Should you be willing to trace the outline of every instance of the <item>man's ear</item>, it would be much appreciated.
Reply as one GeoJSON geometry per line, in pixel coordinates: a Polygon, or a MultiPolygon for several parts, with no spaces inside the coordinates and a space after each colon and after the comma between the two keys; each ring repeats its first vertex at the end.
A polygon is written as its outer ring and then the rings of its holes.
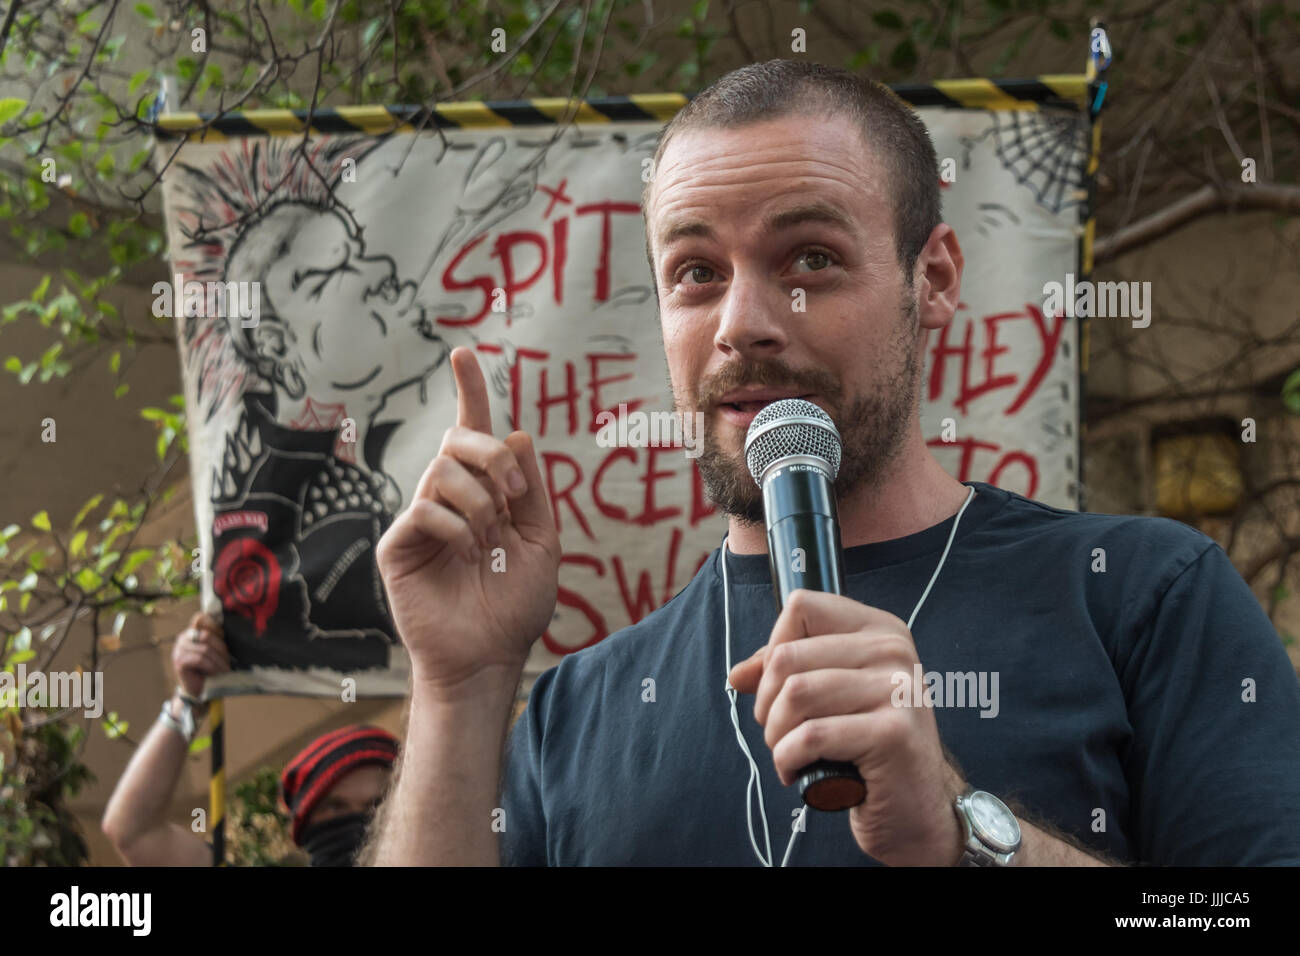
{"type": "Polygon", "coordinates": [[[951,321],[960,300],[961,278],[964,265],[964,259],[954,229],[941,222],[933,231],[917,259],[915,278],[918,295],[918,311],[921,328],[929,330],[942,328],[951,321]]]}
{"type": "Polygon", "coordinates": [[[306,393],[306,385],[302,374],[301,363],[297,355],[296,340],[291,331],[277,321],[263,318],[251,331],[253,349],[257,357],[259,368],[293,399],[301,398],[306,393]]]}

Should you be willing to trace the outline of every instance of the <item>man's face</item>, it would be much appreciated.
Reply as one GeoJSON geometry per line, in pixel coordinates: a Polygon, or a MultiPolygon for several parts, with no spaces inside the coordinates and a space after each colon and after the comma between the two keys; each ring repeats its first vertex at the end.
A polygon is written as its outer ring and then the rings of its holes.
{"type": "Polygon", "coordinates": [[[383,798],[391,772],[388,768],[377,765],[363,765],[344,774],[321,799],[304,822],[304,827],[349,814],[372,812],[383,798]]]}
{"type": "Polygon", "coordinates": [[[834,419],[843,441],[843,459],[836,487],[840,496],[874,482],[899,449],[915,416],[920,363],[915,295],[897,260],[889,186],[885,169],[847,120],[788,117],[728,130],[694,130],[675,137],[660,160],[647,212],[667,360],[677,410],[705,413],[705,446],[698,463],[710,497],[724,512],[755,523],[763,520],[761,495],[743,460],[747,427],[762,406],[778,398],[803,397],[824,409],[834,419]]]}
{"type": "MultiPolygon", "coordinates": [[[[383,255],[368,255],[362,241],[350,234],[346,222],[338,213],[311,211],[306,222],[293,222],[265,274],[265,293],[277,320],[291,328],[295,341],[292,347],[308,381],[327,382],[342,390],[361,389],[378,392],[397,371],[398,359],[404,350],[415,349],[418,353],[447,347],[433,331],[423,308],[414,302],[416,284],[399,280],[393,259],[383,255]]],[[[281,228],[276,216],[300,218],[305,214],[291,205],[277,210],[256,228],[281,228]]]]}

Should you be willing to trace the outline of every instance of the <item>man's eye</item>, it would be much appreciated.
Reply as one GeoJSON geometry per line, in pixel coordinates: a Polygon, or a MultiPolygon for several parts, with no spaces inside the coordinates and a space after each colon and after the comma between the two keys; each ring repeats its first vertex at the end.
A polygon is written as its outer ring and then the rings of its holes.
{"type": "Polygon", "coordinates": [[[683,278],[689,276],[691,280],[690,284],[708,284],[715,276],[714,270],[707,266],[701,265],[697,265],[688,268],[682,274],[683,278]]]}
{"type": "Polygon", "coordinates": [[[805,262],[809,268],[809,271],[821,271],[827,268],[831,265],[833,260],[828,253],[819,251],[808,251],[799,256],[796,262],[805,262]]]}

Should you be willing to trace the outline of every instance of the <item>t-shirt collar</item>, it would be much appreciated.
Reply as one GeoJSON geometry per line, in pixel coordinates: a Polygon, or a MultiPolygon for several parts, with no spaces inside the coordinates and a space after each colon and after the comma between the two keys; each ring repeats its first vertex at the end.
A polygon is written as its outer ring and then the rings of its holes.
{"type": "MultiPolygon", "coordinates": [[[[930,554],[939,555],[946,544],[956,515],[937,524],[908,536],[846,548],[844,552],[845,574],[852,575],[907,561],[930,554]]],[[[1007,491],[983,482],[967,481],[963,485],[975,488],[976,493],[963,514],[954,547],[1002,506],[1010,497],[1007,491]]],[[[729,551],[726,556],[729,582],[733,585],[772,587],[767,553],[739,555],[729,551]]],[[[713,572],[721,581],[721,548],[712,555],[713,572]]]]}

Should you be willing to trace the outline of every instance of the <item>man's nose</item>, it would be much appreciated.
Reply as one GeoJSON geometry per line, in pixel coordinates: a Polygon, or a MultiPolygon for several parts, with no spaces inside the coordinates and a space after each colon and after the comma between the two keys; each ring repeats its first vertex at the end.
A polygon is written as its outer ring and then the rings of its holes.
{"type": "Polygon", "coordinates": [[[778,354],[786,349],[788,342],[787,327],[791,314],[791,300],[784,298],[782,291],[738,274],[729,285],[720,306],[721,310],[714,339],[715,347],[727,354],[735,354],[747,359],[760,359],[778,354]]]}

